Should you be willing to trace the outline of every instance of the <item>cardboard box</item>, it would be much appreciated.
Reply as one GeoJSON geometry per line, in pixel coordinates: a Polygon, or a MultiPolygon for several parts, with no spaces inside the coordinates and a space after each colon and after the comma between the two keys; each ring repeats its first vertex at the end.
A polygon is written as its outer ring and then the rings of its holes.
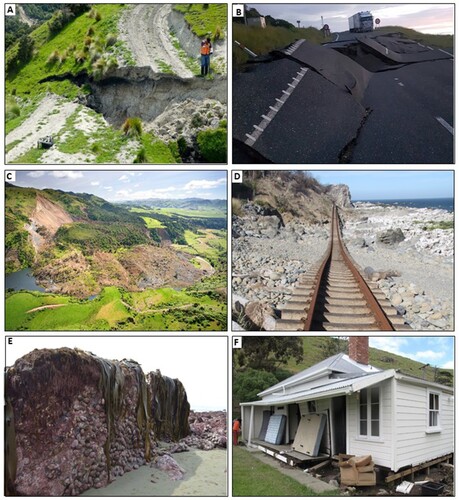
{"type": "Polygon", "coordinates": [[[341,484],[349,486],[372,486],[376,484],[376,474],[374,470],[374,464],[371,455],[356,457],[352,455],[348,455],[340,454],[339,457],[340,477],[341,484]]]}

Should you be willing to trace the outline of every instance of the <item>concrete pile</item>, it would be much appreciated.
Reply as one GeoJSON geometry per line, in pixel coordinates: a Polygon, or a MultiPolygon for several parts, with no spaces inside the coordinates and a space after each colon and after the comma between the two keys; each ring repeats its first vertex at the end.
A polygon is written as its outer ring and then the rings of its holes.
{"type": "Polygon", "coordinates": [[[105,486],[117,477],[150,461],[154,452],[154,442],[167,436],[173,439],[185,436],[189,429],[188,420],[189,406],[183,386],[179,381],[163,377],[158,371],[146,378],[139,364],[131,360],[109,361],[78,349],[61,348],[53,350],[35,350],[20,359],[7,371],[5,384],[6,418],[5,495],[52,496],[77,495],[92,487],[99,488],[105,486]],[[155,417],[159,406],[162,423],[159,428],[155,417]],[[158,387],[165,387],[164,391],[156,392],[158,387]]]}

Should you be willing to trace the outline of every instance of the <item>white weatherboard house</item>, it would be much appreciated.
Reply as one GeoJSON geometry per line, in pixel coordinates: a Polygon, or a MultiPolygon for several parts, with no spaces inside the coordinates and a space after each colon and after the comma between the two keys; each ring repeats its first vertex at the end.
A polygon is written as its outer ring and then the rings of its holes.
{"type": "Polygon", "coordinates": [[[258,395],[262,400],[241,404],[242,416],[242,437],[249,446],[257,447],[291,465],[314,457],[331,456],[341,453],[356,455],[372,455],[375,464],[395,472],[407,466],[414,466],[454,453],[454,403],[453,388],[402,374],[393,369],[380,370],[368,364],[368,337],[349,337],[349,355],[337,354],[265,390],[258,395]]]}

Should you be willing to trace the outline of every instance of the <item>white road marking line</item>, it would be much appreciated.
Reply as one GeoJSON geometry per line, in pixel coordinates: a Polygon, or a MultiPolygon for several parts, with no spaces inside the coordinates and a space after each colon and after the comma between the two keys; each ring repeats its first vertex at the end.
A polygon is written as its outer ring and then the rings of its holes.
{"type": "Polygon", "coordinates": [[[388,55],[388,51],[389,52],[387,47],[386,49],[385,47],[385,51],[386,55],[388,55]]]}
{"type": "Polygon", "coordinates": [[[292,84],[288,83],[291,89],[291,91],[282,90],[283,95],[281,99],[275,97],[275,99],[279,104],[275,105],[278,107],[269,106],[270,111],[266,115],[262,114],[261,117],[264,119],[257,125],[253,125],[253,132],[250,134],[246,133],[245,136],[248,138],[245,140],[245,144],[252,146],[257,140],[261,135],[277,113],[293,92],[297,85],[308,71],[308,68],[301,68],[301,72],[296,74],[298,74],[300,78],[293,78],[292,81],[296,81],[296,84],[292,84]]]}
{"type": "Polygon", "coordinates": [[[437,49],[440,51],[452,57],[454,57],[454,55],[442,49],[437,49]]]}
{"type": "Polygon", "coordinates": [[[401,82],[398,82],[398,86],[399,85],[403,87],[405,85],[401,82]]]}
{"type": "Polygon", "coordinates": [[[454,136],[454,129],[451,125],[442,118],[440,117],[435,117],[438,122],[454,136]]]}
{"type": "Polygon", "coordinates": [[[426,47],[430,50],[434,50],[432,47],[428,46],[426,47]]]}

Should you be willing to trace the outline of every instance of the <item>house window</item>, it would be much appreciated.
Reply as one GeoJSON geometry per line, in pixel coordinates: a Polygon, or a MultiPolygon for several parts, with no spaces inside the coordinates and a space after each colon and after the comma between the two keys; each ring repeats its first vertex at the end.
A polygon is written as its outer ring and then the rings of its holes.
{"type": "Polygon", "coordinates": [[[375,388],[364,389],[360,391],[359,410],[359,432],[360,436],[371,437],[380,437],[380,392],[378,387],[373,387],[375,388]]]}
{"type": "Polygon", "coordinates": [[[440,397],[439,393],[428,392],[429,402],[429,412],[428,416],[429,428],[436,428],[440,427],[440,397]]]}

